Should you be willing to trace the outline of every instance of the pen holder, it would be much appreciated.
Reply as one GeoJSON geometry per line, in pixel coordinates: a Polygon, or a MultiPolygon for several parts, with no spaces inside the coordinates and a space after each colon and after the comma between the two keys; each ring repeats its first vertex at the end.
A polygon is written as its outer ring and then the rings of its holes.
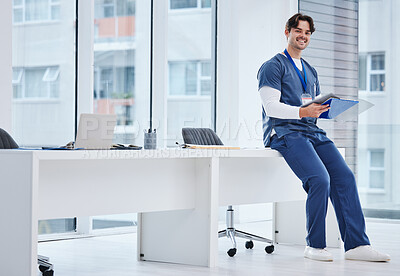
{"type": "Polygon", "coordinates": [[[146,133],[148,132],[144,133],[144,149],[156,149],[157,145],[157,133],[155,132],[146,133]]]}

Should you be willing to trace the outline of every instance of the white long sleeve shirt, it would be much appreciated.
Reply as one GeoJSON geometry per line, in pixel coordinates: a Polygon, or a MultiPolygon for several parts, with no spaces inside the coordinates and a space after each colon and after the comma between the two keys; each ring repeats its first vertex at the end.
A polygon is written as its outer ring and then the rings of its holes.
{"type": "MultiPolygon", "coordinates": [[[[300,119],[299,111],[300,107],[288,105],[280,102],[281,91],[271,87],[267,86],[262,86],[259,90],[263,106],[267,116],[272,117],[283,119],[300,119]]],[[[293,59],[298,69],[302,72],[302,65],[300,59],[293,59]]]]}

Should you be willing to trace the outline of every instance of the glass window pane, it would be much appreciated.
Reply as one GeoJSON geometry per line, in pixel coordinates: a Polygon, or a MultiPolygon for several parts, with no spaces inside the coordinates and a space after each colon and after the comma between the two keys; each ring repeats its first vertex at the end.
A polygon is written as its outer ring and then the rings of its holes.
{"type": "Polygon", "coordinates": [[[21,98],[22,96],[22,86],[20,85],[13,85],[13,98],[21,98]]]}
{"type": "Polygon", "coordinates": [[[59,75],[59,68],[57,67],[48,67],[45,72],[43,77],[43,81],[52,82],[56,81],[59,75]]]}
{"type": "Polygon", "coordinates": [[[375,74],[370,76],[370,91],[385,91],[385,75],[383,74],[375,74]]]}
{"type": "Polygon", "coordinates": [[[384,189],[384,171],[370,171],[370,188],[384,189]]]}
{"type": "Polygon", "coordinates": [[[392,14],[400,13],[400,6],[393,6],[387,1],[358,1],[359,7],[358,12],[358,50],[362,53],[369,53],[369,71],[367,89],[376,93],[360,93],[358,97],[361,101],[359,108],[363,108],[363,101],[367,102],[371,107],[357,116],[358,126],[358,150],[357,175],[360,183],[367,183],[366,187],[382,189],[382,193],[377,193],[368,189],[359,189],[362,207],[366,209],[375,209],[374,217],[387,218],[394,218],[388,212],[398,215],[400,211],[400,199],[399,194],[400,184],[398,180],[400,176],[398,151],[400,140],[398,128],[400,123],[397,109],[398,95],[397,91],[399,71],[397,64],[399,63],[397,52],[400,46],[397,41],[392,44],[392,35],[381,31],[395,29],[398,23],[398,18],[392,18],[392,14]],[[386,91],[380,94],[379,91],[386,91]]]}
{"type": "Polygon", "coordinates": [[[173,9],[191,8],[196,8],[197,6],[197,0],[170,0],[170,8],[173,9]]]}
{"type": "Polygon", "coordinates": [[[202,62],[201,65],[201,75],[204,76],[211,76],[211,63],[209,62],[202,62]]]}
{"type": "Polygon", "coordinates": [[[26,21],[33,21],[48,20],[49,18],[48,0],[25,0],[25,15],[26,21]]]}
{"type": "MultiPolygon", "coordinates": [[[[180,13],[173,12],[169,12],[168,17],[168,52],[167,56],[169,67],[169,82],[166,107],[165,103],[161,102],[156,103],[157,109],[162,108],[166,108],[167,119],[167,135],[164,139],[166,146],[174,146],[176,141],[182,141],[181,131],[182,127],[212,127],[212,92],[211,77],[214,73],[211,59],[212,47],[212,24],[211,9],[196,9],[191,11],[190,16],[184,16],[180,13]],[[183,97],[177,97],[174,95],[180,95],[183,97]]],[[[196,8],[201,1],[170,1],[170,8],[196,8]]]]}
{"type": "Polygon", "coordinates": [[[384,166],[384,152],[382,151],[371,151],[370,156],[370,166],[376,168],[378,167],[383,168],[384,166]]]}
{"type": "Polygon", "coordinates": [[[211,0],[202,0],[202,8],[210,8],[211,6],[211,0]]]}
{"type": "MultiPolygon", "coordinates": [[[[95,30],[94,47],[94,71],[93,112],[103,114],[117,114],[117,124],[114,137],[114,143],[143,145],[143,128],[149,127],[146,124],[149,117],[149,77],[150,73],[149,68],[150,60],[149,56],[150,12],[150,0],[111,0],[103,1],[95,0],[95,21],[93,22],[95,30]]],[[[98,216],[92,217],[93,229],[101,229],[118,227],[135,226],[137,222],[136,214],[98,216]]]]}
{"type": "Polygon", "coordinates": [[[113,85],[114,81],[113,80],[113,69],[107,68],[103,68],[105,69],[101,69],[100,82],[101,86],[100,87],[100,98],[111,98],[114,90],[113,85]]]}
{"type": "MultiPolygon", "coordinates": [[[[27,21],[39,21],[59,18],[62,6],[65,17],[56,24],[19,24],[13,27],[12,48],[13,84],[13,94],[14,100],[12,104],[12,129],[13,137],[20,147],[61,146],[74,139],[75,101],[74,97],[75,75],[75,53],[74,49],[75,43],[75,1],[65,0],[14,0],[14,4],[25,4],[25,15],[27,21]],[[50,17],[50,11],[55,14],[50,17]],[[49,76],[44,77],[47,71],[49,76]],[[57,101],[51,100],[56,97],[57,101]],[[51,8],[49,3],[53,3],[51,8]]],[[[39,234],[70,232],[75,231],[75,218],[66,218],[51,220],[40,220],[38,227],[39,234]]],[[[18,16],[23,23],[22,9],[20,9],[18,16]]],[[[14,23],[16,17],[14,9],[14,23]]]]}
{"type": "Polygon", "coordinates": [[[133,0],[117,0],[117,16],[131,16],[135,14],[135,1],[133,0]]]}
{"type": "Polygon", "coordinates": [[[382,54],[378,54],[376,55],[372,55],[371,58],[371,69],[374,70],[384,70],[385,68],[385,56],[382,54]]]}
{"type": "Polygon", "coordinates": [[[53,5],[51,8],[51,19],[54,20],[59,20],[60,18],[60,6],[58,5],[53,5]]]}
{"type": "Polygon", "coordinates": [[[19,84],[21,82],[23,71],[21,68],[13,68],[12,77],[12,83],[15,84],[19,84]]]}
{"type": "Polygon", "coordinates": [[[211,95],[211,80],[202,80],[201,83],[201,95],[211,95]]]}
{"type": "MultiPolygon", "coordinates": [[[[74,24],[75,12],[75,1],[62,0],[60,6],[66,9],[65,18],[56,24],[36,24],[20,25],[13,27],[12,56],[13,68],[20,68],[24,70],[23,76],[20,80],[21,85],[14,87],[14,97],[20,99],[13,103],[12,110],[13,121],[12,130],[14,138],[21,147],[52,146],[59,146],[74,139],[75,103],[74,95],[75,79],[75,55],[74,48],[75,28],[74,24]],[[25,98],[38,98],[43,99],[37,102],[32,101],[26,102],[20,101],[25,98]],[[47,103],[42,100],[51,98],[58,98],[57,102],[47,103]],[[58,63],[63,65],[55,65],[58,63]]],[[[37,1],[27,0],[25,2],[29,11],[40,11],[43,6],[48,10],[50,1],[37,1]]],[[[18,72],[14,71],[14,81],[17,80],[18,72]]]]}
{"type": "Polygon", "coordinates": [[[24,0],[13,0],[13,6],[22,5],[23,1],[24,0]]]}
{"type": "Polygon", "coordinates": [[[185,81],[184,83],[185,77],[185,65],[184,63],[176,62],[170,62],[169,67],[169,87],[170,85],[169,94],[172,95],[184,95],[185,93],[185,81]]]}
{"type": "Polygon", "coordinates": [[[23,21],[23,10],[21,9],[13,9],[13,21],[14,23],[18,23],[23,21]]]}
{"type": "Polygon", "coordinates": [[[366,90],[367,78],[367,56],[365,55],[360,55],[359,58],[359,90],[366,90]]]}
{"type": "Polygon", "coordinates": [[[49,93],[49,97],[52,98],[58,98],[59,96],[59,91],[60,87],[59,82],[58,80],[51,82],[46,85],[48,85],[49,93]]]}
{"type": "Polygon", "coordinates": [[[114,7],[112,6],[104,6],[104,17],[114,17],[114,7]]]}
{"type": "MultiPolygon", "coordinates": [[[[147,38],[149,34],[149,13],[150,1],[146,0],[119,0],[115,2],[117,12],[125,17],[113,18],[107,18],[97,17],[93,23],[96,27],[97,31],[94,41],[94,113],[117,114],[117,125],[115,138],[115,142],[140,145],[144,142],[138,138],[137,131],[133,126],[139,119],[148,118],[147,105],[149,86],[148,80],[146,79],[149,74],[148,66],[149,62],[148,56],[149,42],[147,38]],[[141,13],[135,16],[130,16],[139,9],[141,13]],[[136,36],[139,32],[142,36],[136,36]],[[140,21],[142,25],[137,23],[140,21]]],[[[95,11],[100,5],[109,4],[113,4],[115,1],[95,1],[95,11]]]]}
{"type": "Polygon", "coordinates": [[[37,98],[42,98],[47,97],[47,86],[45,82],[43,80],[43,76],[45,72],[45,69],[26,69],[25,72],[25,88],[26,86],[25,96],[28,98],[32,97],[37,98]]]}
{"type": "Polygon", "coordinates": [[[184,77],[185,83],[185,94],[188,95],[196,95],[197,93],[197,79],[198,75],[197,70],[197,63],[193,62],[188,62],[185,67],[185,73],[184,77]]]}

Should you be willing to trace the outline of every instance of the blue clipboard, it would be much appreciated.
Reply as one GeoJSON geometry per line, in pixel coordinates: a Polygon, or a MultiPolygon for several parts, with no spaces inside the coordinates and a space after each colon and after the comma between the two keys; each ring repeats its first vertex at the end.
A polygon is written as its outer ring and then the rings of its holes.
{"type": "Polygon", "coordinates": [[[329,110],[323,113],[319,116],[319,118],[328,119],[332,119],[355,105],[359,103],[359,101],[353,100],[347,100],[335,98],[331,98],[321,104],[324,105],[329,104],[330,108],[329,110]]]}

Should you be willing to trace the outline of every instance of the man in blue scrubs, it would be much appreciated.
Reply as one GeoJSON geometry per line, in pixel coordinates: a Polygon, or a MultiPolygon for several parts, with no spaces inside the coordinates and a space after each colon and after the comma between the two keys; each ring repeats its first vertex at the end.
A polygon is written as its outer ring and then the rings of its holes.
{"type": "Polygon", "coordinates": [[[291,17],[286,24],[285,33],[288,43],[287,48],[263,64],[258,72],[259,90],[263,105],[263,116],[264,144],[280,152],[296,175],[302,180],[304,190],[308,193],[306,204],[307,226],[308,234],[306,238],[307,244],[304,254],[306,258],[322,261],[333,261],[332,254],[326,250],[325,221],[329,197],[333,203],[342,239],[344,243],[346,259],[370,261],[389,261],[391,256],[379,252],[373,249],[365,232],[365,223],[359,199],[354,175],[332,141],[327,137],[325,132],[316,125],[318,116],[329,109],[329,105],[312,104],[306,107],[300,107],[304,103],[315,98],[320,92],[317,71],[301,57],[302,52],[308,45],[312,34],[315,30],[312,18],[299,13],[291,17]]]}

